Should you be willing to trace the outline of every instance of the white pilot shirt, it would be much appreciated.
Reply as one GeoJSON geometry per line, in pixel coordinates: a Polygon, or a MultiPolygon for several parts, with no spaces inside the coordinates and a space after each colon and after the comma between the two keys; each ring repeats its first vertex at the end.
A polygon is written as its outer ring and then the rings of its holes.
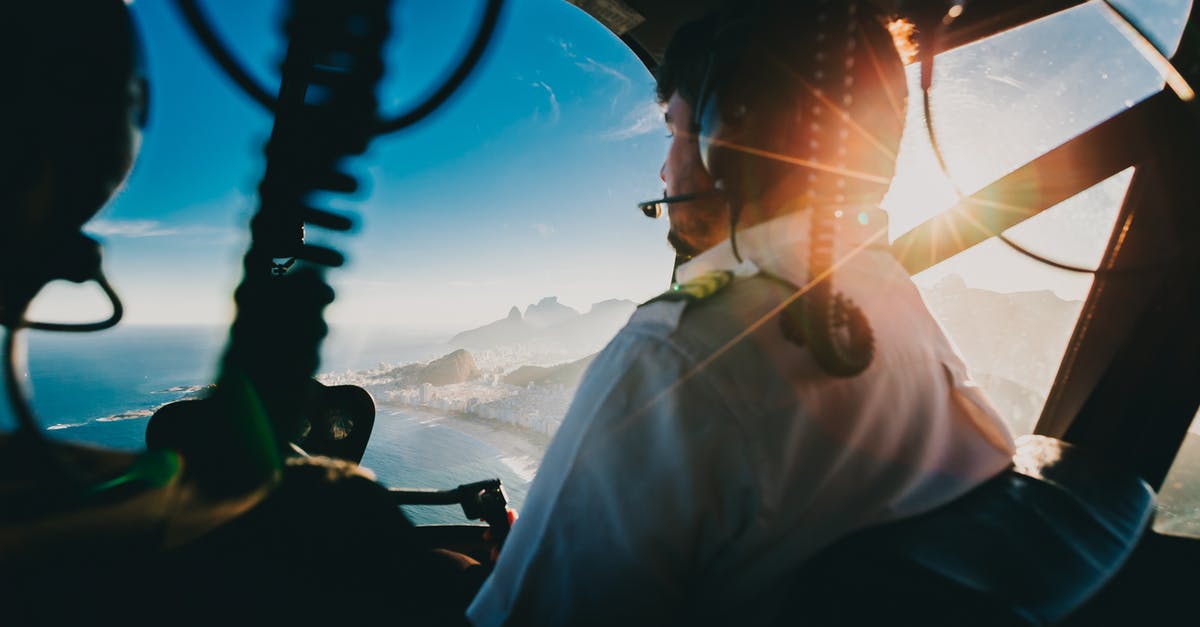
{"type": "Polygon", "coordinates": [[[678,268],[677,279],[682,284],[715,270],[731,270],[738,277],[727,287],[700,302],[658,301],[643,305],[591,365],[547,453],[495,569],[467,611],[474,624],[765,624],[778,617],[793,594],[786,577],[819,549],[864,526],[914,515],[948,502],[1006,468],[1014,451],[1011,437],[930,314],[908,275],[882,245],[859,246],[886,227],[886,215],[873,211],[839,220],[838,255],[862,249],[834,274],[834,287],[863,308],[874,331],[875,353],[869,368],[853,379],[824,375],[807,350],[784,338],[777,317],[769,317],[741,339],[736,339],[795,290],[764,271],[800,287],[807,281],[809,213],[789,214],[738,232],[739,264],[727,240],[678,268]]]}

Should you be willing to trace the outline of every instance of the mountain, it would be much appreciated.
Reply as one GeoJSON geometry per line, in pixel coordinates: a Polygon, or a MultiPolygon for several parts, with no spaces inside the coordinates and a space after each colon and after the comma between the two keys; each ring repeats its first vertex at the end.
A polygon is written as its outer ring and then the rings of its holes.
{"type": "Polygon", "coordinates": [[[1004,293],[969,287],[959,275],[947,275],[930,288],[921,291],[930,309],[966,362],[973,376],[1015,432],[1028,432],[1039,415],[1082,307],[1082,301],[1068,301],[1047,290],[1004,293]]]}
{"type": "Polygon", "coordinates": [[[986,373],[1006,379],[1034,391],[1047,389],[1054,377],[1082,306],[1082,301],[1066,301],[1049,290],[1003,293],[968,287],[958,275],[948,275],[922,293],[930,309],[963,356],[974,373],[986,373]]]}
{"type": "Polygon", "coordinates": [[[471,330],[464,331],[451,338],[450,345],[470,349],[485,349],[506,346],[541,344],[553,345],[580,354],[594,353],[610,340],[627,321],[637,306],[631,301],[614,299],[595,303],[585,314],[557,302],[557,297],[547,297],[527,307],[523,316],[516,306],[511,309],[508,317],[471,330]]]}
{"type": "Polygon", "coordinates": [[[1028,433],[1033,431],[1034,425],[1046,400],[1045,396],[1009,379],[982,371],[973,376],[976,383],[985,390],[988,398],[1000,415],[1006,418],[1013,433],[1028,433]]]}
{"type": "Polygon", "coordinates": [[[597,355],[593,354],[575,361],[548,367],[524,365],[503,377],[503,383],[518,386],[525,386],[529,384],[544,385],[559,384],[569,388],[577,387],[586,369],[597,355]]]}
{"type": "Polygon", "coordinates": [[[419,370],[416,377],[418,383],[429,383],[436,386],[459,383],[479,377],[480,373],[471,354],[465,350],[459,349],[429,363],[419,370]]]}
{"type": "Polygon", "coordinates": [[[465,350],[460,349],[452,352],[427,364],[411,364],[391,369],[374,377],[378,380],[390,380],[403,387],[417,386],[426,383],[436,386],[465,382],[479,377],[480,372],[472,355],[465,350]]]}
{"type": "Polygon", "coordinates": [[[518,342],[530,334],[531,329],[524,321],[520,310],[515,306],[510,309],[508,317],[477,328],[461,332],[452,337],[448,344],[455,346],[474,348],[485,348],[510,342],[518,342]]]}
{"type": "Polygon", "coordinates": [[[1195,536],[1200,534],[1200,517],[1195,514],[1200,511],[1200,435],[1189,430],[1160,491],[1157,501],[1159,511],[1156,515],[1155,530],[1163,533],[1195,536]]]}
{"type": "Polygon", "coordinates": [[[528,306],[525,311],[524,320],[527,325],[537,328],[549,327],[570,320],[579,316],[579,312],[574,309],[558,303],[557,298],[552,296],[543,298],[537,303],[528,306]]]}
{"type": "Polygon", "coordinates": [[[577,315],[554,326],[544,329],[537,334],[538,338],[546,342],[567,347],[586,353],[596,352],[610,341],[615,334],[622,328],[636,309],[636,304],[626,300],[607,300],[593,305],[586,314],[577,315]]]}

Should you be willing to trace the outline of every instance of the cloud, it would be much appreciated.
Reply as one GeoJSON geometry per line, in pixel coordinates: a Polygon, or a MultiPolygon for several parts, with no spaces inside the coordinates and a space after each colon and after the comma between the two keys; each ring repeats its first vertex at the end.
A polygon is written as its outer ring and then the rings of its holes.
{"type": "Polygon", "coordinates": [[[626,115],[622,126],[602,134],[603,139],[614,140],[625,140],[644,135],[663,128],[663,113],[661,108],[656,102],[650,101],[635,109],[626,115]]]}
{"type": "Polygon", "coordinates": [[[1032,91],[1030,87],[1022,82],[1010,77],[991,74],[985,74],[986,78],[1026,91],[1032,91]]]}
{"type": "Polygon", "coordinates": [[[624,74],[612,67],[588,57],[582,57],[582,60],[577,60],[576,65],[585,71],[604,74],[614,78],[623,84],[622,92],[627,91],[631,84],[631,79],[624,74]]]}
{"type": "Polygon", "coordinates": [[[561,111],[559,103],[555,93],[549,85],[543,81],[537,81],[530,84],[534,86],[539,86],[546,90],[549,96],[549,100],[551,108],[551,118],[550,123],[554,124],[558,122],[561,116],[561,111]]]}
{"type": "Polygon", "coordinates": [[[412,286],[411,282],[405,281],[368,279],[351,278],[347,279],[342,279],[338,281],[338,285],[359,286],[378,289],[398,289],[407,288],[412,286]]]}
{"type": "Polygon", "coordinates": [[[190,237],[201,236],[235,237],[241,230],[203,225],[182,225],[172,226],[157,220],[119,220],[96,218],[85,224],[84,231],[95,236],[115,238],[145,238],[179,236],[186,236],[190,237]]]}
{"type": "Polygon", "coordinates": [[[482,281],[468,280],[452,280],[447,282],[447,286],[460,289],[470,289],[501,286],[506,282],[502,279],[491,279],[482,281]]]}
{"type": "Polygon", "coordinates": [[[621,89],[613,94],[612,105],[615,109],[620,98],[629,92],[632,82],[628,76],[613,67],[586,56],[582,56],[574,52],[570,44],[561,39],[556,42],[567,57],[575,61],[576,66],[585,71],[606,75],[618,81],[621,85],[621,89]]]}
{"type": "Polygon", "coordinates": [[[123,237],[134,238],[157,237],[175,235],[182,233],[181,229],[174,227],[168,227],[155,220],[118,220],[94,219],[86,225],[85,230],[92,234],[104,237],[123,237]]]}
{"type": "Polygon", "coordinates": [[[552,225],[541,223],[536,223],[530,226],[542,237],[547,237],[556,232],[556,228],[552,225]]]}

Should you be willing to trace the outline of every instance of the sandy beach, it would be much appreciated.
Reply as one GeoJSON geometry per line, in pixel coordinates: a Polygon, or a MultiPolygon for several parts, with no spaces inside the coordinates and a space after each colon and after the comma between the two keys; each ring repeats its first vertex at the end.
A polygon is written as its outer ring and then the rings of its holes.
{"type": "Polygon", "coordinates": [[[517,459],[541,460],[550,438],[542,434],[500,421],[482,418],[464,413],[447,411],[434,408],[385,401],[379,403],[380,410],[391,410],[409,414],[425,414],[438,417],[440,424],[486,443],[502,453],[505,457],[517,459]]]}

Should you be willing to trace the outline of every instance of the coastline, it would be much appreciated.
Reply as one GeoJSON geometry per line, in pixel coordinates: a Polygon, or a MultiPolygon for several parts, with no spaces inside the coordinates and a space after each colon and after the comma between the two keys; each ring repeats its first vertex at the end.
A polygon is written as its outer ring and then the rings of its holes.
{"type": "Polygon", "coordinates": [[[443,425],[454,430],[484,442],[493,447],[507,457],[516,458],[527,458],[535,463],[539,463],[550,440],[548,436],[501,421],[484,418],[463,412],[452,411],[426,406],[384,401],[377,401],[379,410],[409,413],[422,413],[440,418],[443,425]]]}

